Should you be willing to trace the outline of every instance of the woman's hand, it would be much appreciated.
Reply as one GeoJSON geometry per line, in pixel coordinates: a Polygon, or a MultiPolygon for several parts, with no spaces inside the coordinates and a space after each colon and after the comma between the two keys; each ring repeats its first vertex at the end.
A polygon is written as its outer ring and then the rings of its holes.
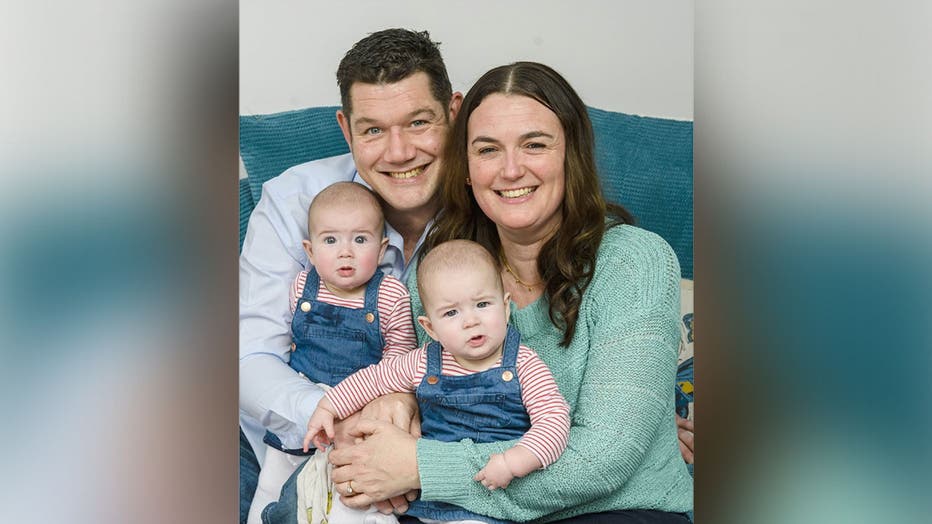
{"type": "Polygon", "coordinates": [[[676,421],[680,450],[686,463],[693,464],[694,460],[694,426],[693,422],[676,415],[676,421]]]}
{"type": "MultiPolygon", "coordinates": [[[[364,439],[351,446],[332,450],[328,458],[334,466],[331,477],[346,506],[354,508],[364,508],[378,501],[385,501],[394,498],[399,503],[392,505],[400,512],[399,506],[408,506],[402,501],[413,500],[411,491],[421,488],[417,464],[416,438],[391,423],[372,420],[360,420],[349,435],[364,439]]],[[[386,505],[382,504],[378,508],[384,511],[386,505]]]]}

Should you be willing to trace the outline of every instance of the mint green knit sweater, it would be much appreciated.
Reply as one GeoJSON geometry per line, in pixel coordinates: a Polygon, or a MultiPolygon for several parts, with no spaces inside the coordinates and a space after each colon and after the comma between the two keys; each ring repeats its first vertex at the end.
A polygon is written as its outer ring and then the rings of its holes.
{"type": "MultiPolygon", "coordinates": [[[[678,447],[674,415],[674,384],[679,336],[679,266],[674,252],[660,236],[628,225],[608,229],[600,247],[593,279],[583,296],[576,332],[569,348],[558,347],[562,334],[550,321],[545,297],[520,310],[513,306],[510,321],[520,331],[523,344],[535,349],[551,370],[570,407],[572,424],[568,447],[559,460],[546,469],[515,480],[505,489],[490,491],[472,479],[491,454],[511,447],[515,441],[476,444],[468,440],[449,443],[419,439],[417,446],[418,465],[422,488],[421,499],[450,502],[484,515],[514,521],[539,520],[543,522],[588,513],[621,509],[653,509],[682,512],[692,509],[693,486],[678,447]]],[[[415,285],[410,285],[414,316],[424,313],[415,285]]],[[[419,327],[418,335],[422,343],[426,334],[419,327]]]]}

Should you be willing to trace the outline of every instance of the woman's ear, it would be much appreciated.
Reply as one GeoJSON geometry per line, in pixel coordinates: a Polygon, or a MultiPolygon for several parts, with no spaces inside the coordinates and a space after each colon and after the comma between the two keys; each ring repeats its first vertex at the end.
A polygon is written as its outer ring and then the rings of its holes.
{"type": "Polygon", "coordinates": [[[439,341],[435,333],[432,328],[432,324],[428,317],[424,316],[418,316],[417,319],[418,322],[424,329],[431,338],[436,341],[439,341]]]}

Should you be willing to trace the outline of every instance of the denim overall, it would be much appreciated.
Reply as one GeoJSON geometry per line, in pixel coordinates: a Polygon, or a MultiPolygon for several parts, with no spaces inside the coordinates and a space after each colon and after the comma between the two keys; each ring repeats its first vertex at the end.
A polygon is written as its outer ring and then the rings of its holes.
{"type": "MultiPolygon", "coordinates": [[[[427,346],[427,368],[425,376],[416,391],[421,417],[421,430],[424,438],[449,442],[462,440],[467,438],[479,443],[519,439],[530,428],[530,419],[522,400],[516,365],[520,336],[517,330],[509,325],[503,347],[502,366],[464,376],[445,376],[441,374],[442,361],[440,344],[435,341],[427,346]]],[[[405,515],[442,520],[472,519],[493,523],[507,522],[476,514],[458,506],[438,501],[423,501],[419,499],[411,503],[405,515]]]]}
{"type": "MultiPolygon", "coordinates": [[[[379,286],[385,274],[378,268],[366,286],[364,308],[356,309],[321,302],[317,298],[320,285],[318,272],[312,267],[308,273],[304,289],[298,303],[292,323],[293,344],[290,366],[314,383],[322,383],[333,386],[354,372],[381,361],[384,344],[380,328],[377,305],[379,286]]],[[[313,447],[307,454],[300,449],[286,449],[276,435],[267,431],[264,439],[265,443],[291,455],[309,455],[313,453],[313,447]]]]}

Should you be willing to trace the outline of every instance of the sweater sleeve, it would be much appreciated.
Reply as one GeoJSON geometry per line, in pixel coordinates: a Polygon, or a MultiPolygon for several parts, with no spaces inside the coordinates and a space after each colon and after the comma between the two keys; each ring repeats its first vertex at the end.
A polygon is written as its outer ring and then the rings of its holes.
{"type": "MultiPolygon", "coordinates": [[[[514,480],[507,489],[489,492],[478,483],[467,482],[492,454],[506,449],[515,442],[476,444],[470,441],[446,443],[418,440],[418,463],[423,499],[454,503],[481,514],[511,520],[529,520],[602,499],[620,490],[639,466],[661,425],[672,417],[670,410],[678,341],[679,267],[672,249],[655,234],[625,236],[625,243],[603,241],[594,278],[583,298],[577,332],[570,347],[559,351],[582,352],[583,357],[573,360],[579,369],[553,369],[555,374],[581,374],[578,393],[571,405],[571,425],[568,445],[561,458],[548,468],[514,480]],[[577,347],[580,339],[587,339],[583,347],[577,347]]],[[[539,341],[534,348],[541,350],[539,341]]]]}

